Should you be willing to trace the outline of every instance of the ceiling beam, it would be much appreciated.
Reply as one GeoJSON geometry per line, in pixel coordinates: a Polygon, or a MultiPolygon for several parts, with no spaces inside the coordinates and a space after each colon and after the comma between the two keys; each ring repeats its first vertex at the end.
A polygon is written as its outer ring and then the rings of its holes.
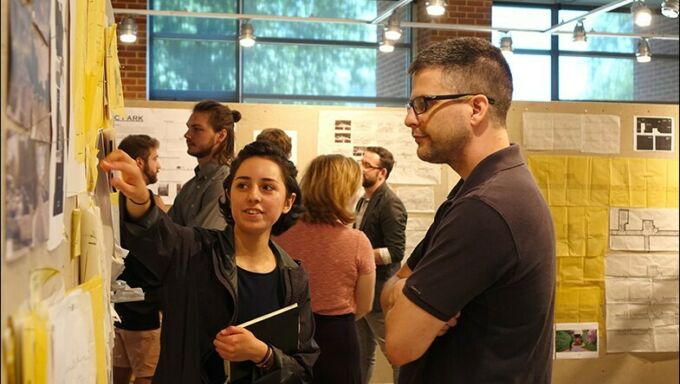
{"type": "Polygon", "coordinates": [[[412,2],[412,0],[402,0],[392,5],[385,10],[380,15],[373,19],[370,23],[373,24],[377,24],[387,18],[394,12],[403,6],[408,4],[412,2]]]}
{"type": "Polygon", "coordinates": [[[356,19],[340,18],[299,17],[293,16],[278,16],[272,15],[250,14],[220,13],[184,11],[157,10],[137,9],[129,9],[113,8],[115,14],[136,15],[163,16],[202,18],[223,19],[246,20],[260,20],[273,21],[296,22],[321,23],[353,24],[360,25],[370,25],[370,21],[356,19]]]}
{"type": "MultiPolygon", "coordinates": [[[[210,18],[240,20],[258,20],[292,22],[323,23],[349,24],[371,26],[373,21],[356,19],[283,16],[252,14],[218,13],[195,12],[189,11],[178,11],[114,8],[113,13],[121,15],[171,16],[179,17],[210,18]]],[[[463,31],[470,32],[483,32],[490,33],[495,31],[502,32],[511,32],[564,34],[572,32],[560,31],[554,29],[544,30],[513,28],[501,28],[475,25],[426,23],[420,22],[401,22],[402,27],[418,29],[463,31]]],[[[672,40],[676,41],[680,40],[678,35],[650,33],[611,33],[590,31],[587,35],[615,38],[637,38],[644,37],[649,39],[672,40]]],[[[623,5],[631,2],[634,0],[618,0],[606,6],[623,5]]],[[[586,17],[583,15],[570,22],[586,17]]],[[[591,17],[595,10],[589,14],[591,17]]],[[[569,22],[563,22],[562,26],[569,22]]]]}
{"type": "Polygon", "coordinates": [[[542,32],[549,33],[555,31],[564,26],[580,20],[613,10],[633,2],[635,0],[616,0],[611,3],[607,4],[592,10],[584,14],[552,26],[542,32]]]}

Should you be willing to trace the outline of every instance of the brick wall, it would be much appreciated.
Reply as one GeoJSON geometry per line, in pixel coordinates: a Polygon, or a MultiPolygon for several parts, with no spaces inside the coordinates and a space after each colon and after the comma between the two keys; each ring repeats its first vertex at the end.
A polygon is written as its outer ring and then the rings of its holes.
{"type": "MultiPolygon", "coordinates": [[[[677,65],[677,60],[663,59],[657,56],[665,54],[677,54],[678,45],[677,41],[657,40],[649,40],[652,53],[652,58],[651,62],[645,63],[634,63],[634,88],[635,100],[669,102],[674,102],[678,99],[679,73],[677,65]]],[[[652,22],[652,26],[648,28],[642,28],[636,27],[636,32],[652,32],[660,34],[678,34],[679,27],[676,19],[670,19],[661,15],[655,14],[652,22]]]]}
{"type": "MultiPolygon", "coordinates": [[[[147,70],[147,51],[146,47],[147,41],[146,37],[147,31],[147,16],[132,16],[136,22],[138,29],[136,42],[132,44],[118,43],[118,52],[121,69],[121,75],[125,100],[147,100],[146,80],[147,70]]],[[[112,0],[112,8],[139,9],[147,9],[147,0],[112,0]]],[[[124,16],[116,14],[115,18],[118,24],[124,16]]]]}
{"type": "MultiPolygon", "coordinates": [[[[425,8],[426,1],[420,0],[416,4],[414,17],[413,20],[420,22],[431,22],[442,24],[454,24],[473,25],[491,27],[491,18],[492,0],[449,0],[447,5],[445,14],[436,18],[428,15],[425,8]]],[[[485,32],[475,32],[427,29],[418,28],[414,30],[414,44],[416,53],[434,43],[456,37],[469,36],[484,38],[490,40],[492,34],[485,32]]]]}

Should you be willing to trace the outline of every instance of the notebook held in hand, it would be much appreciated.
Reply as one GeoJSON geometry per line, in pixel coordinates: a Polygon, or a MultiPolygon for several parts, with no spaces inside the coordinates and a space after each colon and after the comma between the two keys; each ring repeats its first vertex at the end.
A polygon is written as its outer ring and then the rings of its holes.
{"type": "MultiPolygon", "coordinates": [[[[236,326],[245,328],[254,334],[258,339],[279,349],[288,354],[293,353],[298,349],[299,321],[299,308],[297,303],[290,305],[248,321],[236,326]]],[[[227,382],[232,383],[250,375],[254,365],[251,361],[239,362],[234,362],[224,361],[225,371],[228,378],[227,382]]]]}

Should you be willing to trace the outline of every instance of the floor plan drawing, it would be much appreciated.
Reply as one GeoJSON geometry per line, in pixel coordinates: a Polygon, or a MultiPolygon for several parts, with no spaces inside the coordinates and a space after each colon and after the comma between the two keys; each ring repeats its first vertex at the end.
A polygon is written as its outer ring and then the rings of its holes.
{"type": "Polygon", "coordinates": [[[610,213],[609,233],[610,237],[610,249],[615,250],[640,251],[646,252],[659,251],[679,251],[678,237],[680,233],[678,221],[678,209],[657,209],[611,208],[610,213]]]}

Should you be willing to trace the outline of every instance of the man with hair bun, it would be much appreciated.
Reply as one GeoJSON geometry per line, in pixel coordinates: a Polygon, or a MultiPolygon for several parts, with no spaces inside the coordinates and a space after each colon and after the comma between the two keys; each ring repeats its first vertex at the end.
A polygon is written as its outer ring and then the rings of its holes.
{"type": "Polygon", "coordinates": [[[196,175],[184,185],[176,197],[173,204],[168,213],[171,218],[178,224],[188,226],[196,226],[213,229],[223,229],[226,223],[220,212],[219,205],[219,198],[224,195],[223,182],[229,174],[229,166],[234,156],[234,126],[241,118],[240,112],[231,109],[225,105],[213,100],[203,100],[196,104],[187,123],[187,131],[184,136],[186,140],[188,154],[197,158],[198,165],[194,170],[196,175]]]}

